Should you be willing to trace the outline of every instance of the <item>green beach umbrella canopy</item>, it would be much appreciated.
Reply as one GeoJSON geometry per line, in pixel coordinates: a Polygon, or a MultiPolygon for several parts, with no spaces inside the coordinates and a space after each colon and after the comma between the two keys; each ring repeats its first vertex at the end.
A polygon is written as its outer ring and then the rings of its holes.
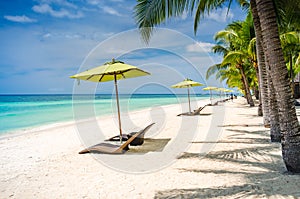
{"type": "Polygon", "coordinates": [[[213,87],[209,86],[202,89],[207,91],[208,89],[210,92],[210,99],[212,105],[212,90],[217,90],[218,88],[217,87],[213,87]]]}
{"type": "Polygon", "coordinates": [[[115,84],[116,96],[118,115],[119,125],[120,139],[122,143],[122,135],[121,120],[120,115],[119,100],[118,93],[117,80],[118,80],[137,77],[142,76],[149,75],[151,74],[138,68],[134,66],[126,64],[123,62],[112,59],[112,61],[110,62],[104,63],[106,64],[91,69],[77,74],[69,77],[72,78],[95,82],[101,82],[114,81],[115,84]]]}
{"type": "Polygon", "coordinates": [[[186,79],[183,81],[171,86],[173,88],[188,88],[188,96],[189,108],[189,112],[191,112],[190,101],[190,90],[189,92],[190,87],[203,86],[204,84],[197,82],[196,82],[192,80],[187,78],[188,79],[186,79]]]}

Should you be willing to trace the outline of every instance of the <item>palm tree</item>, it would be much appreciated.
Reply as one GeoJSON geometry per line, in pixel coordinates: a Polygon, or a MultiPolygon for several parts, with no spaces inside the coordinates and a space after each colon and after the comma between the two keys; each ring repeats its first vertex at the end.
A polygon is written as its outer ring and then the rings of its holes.
{"type": "MultiPolygon", "coordinates": [[[[212,66],[207,70],[206,76],[207,80],[211,75],[215,74],[216,79],[219,79],[221,82],[226,81],[227,86],[230,88],[237,88],[246,96],[247,89],[245,89],[245,82],[243,77],[239,68],[234,66],[235,65],[224,64],[224,66],[221,62],[220,64],[216,64],[212,66]]],[[[248,74],[244,75],[248,77],[248,74]]]]}
{"type": "Polygon", "coordinates": [[[250,36],[250,39],[246,39],[245,32],[240,30],[245,29],[244,22],[236,22],[228,25],[225,30],[220,31],[215,35],[215,39],[217,43],[212,49],[214,53],[218,53],[223,55],[223,59],[222,63],[213,65],[207,71],[206,76],[207,80],[211,75],[216,74],[216,78],[222,81],[226,80],[227,85],[230,87],[237,87],[242,90],[245,95],[247,99],[248,103],[254,105],[253,100],[250,94],[250,87],[255,87],[257,80],[253,78],[254,71],[250,67],[249,61],[247,61],[248,56],[246,47],[248,40],[252,41],[250,36]]]}
{"type": "MultiPolygon", "coordinates": [[[[258,16],[256,8],[256,1],[250,1],[251,5],[251,9],[255,26],[256,38],[257,54],[259,63],[260,81],[260,87],[263,113],[264,117],[264,124],[271,127],[270,132],[272,142],[281,142],[281,134],[279,126],[279,114],[277,108],[276,101],[276,97],[274,94],[274,88],[271,87],[272,83],[272,80],[268,80],[266,72],[266,66],[264,54],[261,44],[262,37],[261,32],[260,22],[258,16]],[[268,98],[268,89],[271,94],[268,98]]],[[[295,50],[295,44],[299,44],[299,40],[297,39],[297,35],[293,32],[284,33],[283,31],[294,29],[298,26],[299,28],[299,23],[296,23],[295,19],[299,19],[299,16],[297,16],[297,12],[294,12],[299,4],[295,4],[292,0],[282,1],[279,0],[275,1],[277,18],[282,31],[280,38],[284,51],[287,56],[285,56],[289,63],[290,68],[292,68],[291,61],[291,48],[295,50]]],[[[296,69],[294,74],[291,69],[290,72],[290,76],[292,80],[295,75],[296,69]]]]}
{"type": "Polygon", "coordinates": [[[251,8],[254,24],[256,36],[256,45],[258,61],[260,88],[260,94],[261,98],[263,115],[263,119],[265,127],[270,127],[270,136],[272,142],[281,142],[281,135],[279,123],[279,116],[277,103],[273,85],[272,80],[268,72],[267,64],[265,61],[265,56],[262,45],[262,37],[260,23],[256,7],[256,2],[251,0],[251,8]]]}
{"type": "Polygon", "coordinates": [[[300,172],[300,128],[295,109],[293,96],[292,95],[291,88],[289,84],[288,73],[285,63],[280,41],[278,27],[277,25],[274,5],[272,0],[252,0],[256,2],[256,6],[260,22],[262,37],[263,42],[262,42],[264,51],[270,70],[270,75],[273,83],[279,110],[280,114],[279,115],[280,128],[282,135],[282,149],[283,159],[288,170],[292,172],[300,172]]]}
{"type": "MultiPolygon", "coordinates": [[[[283,53],[280,44],[278,28],[273,0],[249,0],[256,2],[253,4],[257,9],[258,17],[260,24],[262,36],[262,45],[266,60],[270,69],[270,73],[276,94],[279,112],[280,112],[280,128],[283,136],[282,145],[283,158],[288,170],[294,172],[300,172],[300,127],[296,115],[291,89],[289,85],[288,74],[284,61],[283,53]]],[[[149,41],[154,26],[160,24],[167,18],[182,15],[184,11],[195,12],[194,30],[196,34],[200,19],[206,13],[221,6],[226,2],[232,3],[232,0],[227,1],[223,0],[180,0],[174,1],[170,0],[166,1],[156,0],[138,0],[138,3],[135,8],[135,18],[145,41],[149,41]]],[[[237,1],[243,5],[248,5],[247,1],[239,0],[237,1]]],[[[294,3],[299,5],[299,0],[295,0],[294,3]]]]}
{"type": "MultiPolygon", "coordinates": [[[[256,75],[256,71],[252,70],[250,65],[256,65],[256,59],[253,58],[253,54],[249,53],[251,48],[247,46],[252,46],[253,44],[254,30],[252,25],[251,29],[252,20],[248,16],[246,22],[236,22],[229,24],[225,30],[217,32],[215,36],[215,39],[217,43],[213,48],[214,53],[219,53],[223,55],[223,60],[219,67],[213,66],[208,70],[207,76],[213,75],[212,71],[216,71],[216,69],[220,69],[225,67],[229,68],[234,67],[238,69],[240,73],[244,91],[247,101],[250,106],[254,106],[254,102],[251,95],[250,88],[250,82],[257,82],[256,77],[254,78],[250,75],[245,74],[250,71],[256,75]],[[253,35],[249,30],[253,29],[253,35]],[[254,79],[256,81],[250,81],[254,79]]],[[[252,87],[256,87],[257,83],[251,83],[252,87]]]]}
{"type": "Polygon", "coordinates": [[[259,75],[258,82],[259,80],[260,100],[263,116],[263,120],[265,127],[271,126],[270,125],[269,113],[268,88],[268,83],[266,67],[264,54],[261,42],[262,42],[260,24],[257,11],[256,6],[254,1],[251,1],[251,5],[252,9],[251,8],[252,13],[255,31],[256,39],[256,48],[257,62],[259,75]]]}

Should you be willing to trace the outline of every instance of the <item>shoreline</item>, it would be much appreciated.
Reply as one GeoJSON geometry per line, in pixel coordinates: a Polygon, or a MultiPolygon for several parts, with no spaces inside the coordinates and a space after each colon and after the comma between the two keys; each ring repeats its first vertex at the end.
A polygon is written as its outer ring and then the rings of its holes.
{"type": "MultiPolygon", "coordinates": [[[[72,119],[53,123],[45,124],[29,127],[13,130],[8,131],[0,132],[0,140],[24,135],[32,133],[37,133],[41,131],[51,130],[52,129],[69,126],[73,125],[76,121],[73,116],[73,118],[72,119]]],[[[172,104],[164,105],[160,106],[156,106],[144,108],[129,111],[125,114],[132,114],[136,113],[143,112],[152,108],[156,108],[161,107],[161,108],[179,105],[184,107],[188,105],[187,103],[177,104],[179,103],[176,103],[172,104]]],[[[106,113],[108,114],[100,115],[95,117],[97,121],[98,120],[105,119],[114,117],[115,113],[106,113]]],[[[195,103],[199,106],[203,106],[204,104],[209,103],[209,99],[203,99],[199,100],[195,100],[191,101],[191,103],[195,103]]],[[[83,122],[88,121],[92,118],[86,118],[78,121],[76,122],[83,122]]]]}

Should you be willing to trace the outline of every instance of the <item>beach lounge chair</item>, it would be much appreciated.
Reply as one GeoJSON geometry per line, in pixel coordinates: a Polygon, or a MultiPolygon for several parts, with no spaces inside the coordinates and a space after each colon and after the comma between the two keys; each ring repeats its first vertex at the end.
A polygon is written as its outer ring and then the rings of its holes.
{"type": "MultiPolygon", "coordinates": [[[[130,144],[131,146],[135,146],[142,145],[144,142],[144,136],[147,131],[151,126],[155,124],[156,123],[152,123],[142,130],[140,132],[142,131],[142,133],[133,140],[130,144]]],[[[126,141],[132,137],[137,132],[133,132],[129,134],[123,134],[122,137],[122,141],[126,141]]],[[[116,136],[114,136],[104,141],[120,141],[120,136],[118,135],[116,136]]]]}
{"type": "Polygon", "coordinates": [[[208,106],[217,106],[219,102],[218,100],[217,102],[216,102],[212,104],[208,104],[208,106]]]}
{"type": "Polygon", "coordinates": [[[179,114],[176,116],[183,116],[181,115],[187,116],[191,116],[200,115],[200,113],[207,105],[202,106],[204,107],[200,107],[192,112],[188,112],[179,114]]]}
{"type": "Polygon", "coordinates": [[[145,128],[140,131],[133,134],[126,142],[121,145],[116,145],[108,143],[100,143],[96,145],[90,147],[79,152],[79,154],[90,153],[90,152],[95,153],[114,154],[120,154],[125,153],[128,149],[129,151],[129,144],[131,143],[138,137],[145,133],[154,123],[152,123],[145,128]]]}

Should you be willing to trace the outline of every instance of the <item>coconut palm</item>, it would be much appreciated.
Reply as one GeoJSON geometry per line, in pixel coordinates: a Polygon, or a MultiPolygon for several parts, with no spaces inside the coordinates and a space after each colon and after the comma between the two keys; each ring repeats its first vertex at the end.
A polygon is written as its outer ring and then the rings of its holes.
{"type": "MultiPolygon", "coordinates": [[[[253,82],[256,82],[256,76],[254,81],[253,80],[253,75],[250,76],[249,70],[252,74],[256,74],[255,70],[251,70],[250,64],[256,63],[256,59],[254,58],[253,54],[249,53],[249,49],[250,49],[249,45],[253,45],[252,39],[253,41],[254,34],[251,35],[249,25],[252,21],[249,23],[249,18],[244,22],[236,22],[229,24],[225,30],[220,31],[215,35],[215,39],[218,44],[213,47],[213,51],[216,53],[221,53],[223,56],[223,62],[219,65],[215,65],[209,68],[207,72],[207,78],[214,72],[219,69],[226,67],[228,68],[233,67],[237,68],[240,72],[243,87],[247,101],[251,106],[255,106],[250,92],[250,87],[249,80],[253,82]],[[246,73],[247,72],[249,73],[247,76],[246,73]]],[[[252,87],[255,87],[257,83],[252,83],[252,87]]],[[[253,26],[252,28],[254,33],[253,26]]]]}
{"type": "Polygon", "coordinates": [[[300,172],[300,128],[295,109],[294,101],[289,83],[288,74],[280,42],[278,27],[277,25],[274,5],[272,0],[252,0],[256,2],[256,6],[260,22],[262,37],[263,42],[262,42],[265,55],[267,59],[267,62],[270,68],[270,75],[273,83],[279,110],[280,114],[279,115],[280,128],[282,135],[282,149],[283,159],[288,170],[294,172],[300,172]]]}
{"type": "MultiPolygon", "coordinates": [[[[256,8],[256,2],[251,0],[252,13],[255,26],[256,37],[257,41],[256,41],[258,61],[259,70],[260,74],[260,87],[263,113],[264,117],[264,123],[266,127],[270,125],[271,129],[270,128],[271,141],[276,142],[281,142],[281,134],[279,126],[279,117],[276,102],[276,96],[274,96],[274,89],[272,86],[272,80],[268,80],[266,72],[266,66],[264,54],[261,44],[262,37],[261,32],[260,22],[258,18],[258,14],[256,8]],[[270,95],[268,98],[268,89],[270,95]]],[[[289,29],[295,26],[292,24],[296,24],[294,19],[296,18],[294,12],[289,9],[293,9],[299,5],[291,6],[291,1],[285,2],[279,0],[275,1],[276,6],[277,18],[280,23],[281,29],[285,30],[289,29]]],[[[287,62],[291,59],[289,55],[291,54],[291,49],[295,49],[295,44],[299,43],[296,37],[295,32],[290,32],[286,33],[282,33],[280,37],[284,51],[289,53],[285,53],[287,62]]],[[[290,77],[294,76],[292,72],[290,77]]],[[[293,65],[289,65],[291,69],[293,65]]]]}
{"type": "MultiPolygon", "coordinates": [[[[285,163],[288,170],[294,172],[300,172],[300,127],[296,115],[291,89],[289,85],[288,73],[285,65],[283,53],[280,44],[278,28],[273,0],[250,0],[252,6],[250,9],[257,8],[258,18],[259,19],[262,36],[262,44],[267,63],[270,68],[270,77],[272,78],[277,99],[278,106],[280,114],[280,128],[283,135],[282,145],[283,157],[285,163]]],[[[226,1],[224,0],[180,0],[174,1],[170,0],[166,1],[156,0],[138,0],[138,3],[135,8],[135,17],[144,39],[148,42],[152,32],[153,27],[163,22],[167,18],[181,15],[187,11],[192,13],[195,12],[194,29],[195,33],[196,33],[200,19],[208,12],[221,6],[226,2],[229,3],[229,8],[233,0],[226,1]]],[[[248,5],[246,0],[236,0],[243,5],[248,5]]],[[[299,0],[291,2],[299,5],[299,0]]],[[[286,2],[282,0],[277,1],[286,2]]]]}
{"type": "MultiPolygon", "coordinates": [[[[251,5],[251,13],[252,13],[255,32],[256,38],[255,46],[256,46],[257,63],[259,75],[258,82],[259,80],[260,99],[261,107],[263,115],[263,122],[265,127],[267,127],[271,126],[270,119],[269,110],[269,92],[267,70],[266,68],[265,57],[262,46],[262,39],[261,32],[260,23],[256,7],[256,2],[254,1],[250,1],[251,5]]],[[[271,127],[271,131],[272,131],[272,127],[271,127]]]]}
{"type": "Polygon", "coordinates": [[[212,74],[215,74],[216,79],[218,79],[222,82],[225,81],[225,82],[229,88],[238,88],[242,94],[243,93],[246,97],[244,85],[242,77],[238,68],[234,67],[225,67],[220,65],[222,64],[217,64],[212,66],[208,69],[206,76],[207,80],[212,74]]]}
{"type": "Polygon", "coordinates": [[[277,103],[273,85],[271,77],[268,70],[266,61],[265,56],[262,45],[262,37],[260,23],[256,7],[256,1],[251,1],[252,12],[254,24],[256,35],[256,45],[258,61],[259,74],[260,88],[260,94],[261,98],[263,115],[263,119],[265,127],[270,127],[270,137],[272,142],[281,142],[281,135],[279,123],[279,115],[277,103]]]}

